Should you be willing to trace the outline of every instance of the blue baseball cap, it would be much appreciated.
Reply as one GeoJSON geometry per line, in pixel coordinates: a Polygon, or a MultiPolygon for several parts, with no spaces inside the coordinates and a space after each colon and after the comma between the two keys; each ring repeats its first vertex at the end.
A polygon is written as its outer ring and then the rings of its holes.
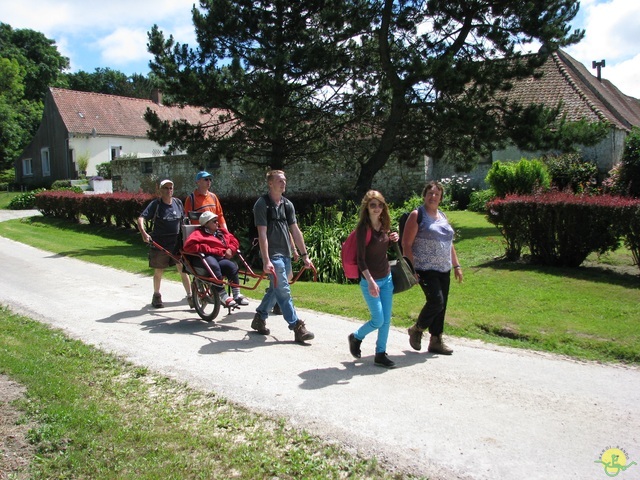
{"type": "Polygon", "coordinates": [[[212,178],[212,175],[209,173],[205,171],[201,171],[197,173],[195,178],[196,180],[197,181],[204,178],[212,178]]]}

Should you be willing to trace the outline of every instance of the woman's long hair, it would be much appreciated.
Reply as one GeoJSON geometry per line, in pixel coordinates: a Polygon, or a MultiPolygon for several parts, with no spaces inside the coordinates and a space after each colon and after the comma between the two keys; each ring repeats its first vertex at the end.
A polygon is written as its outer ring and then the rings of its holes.
{"type": "Polygon", "coordinates": [[[373,190],[369,190],[364,196],[361,202],[359,215],[358,228],[365,226],[373,229],[369,214],[368,205],[372,200],[376,200],[383,205],[382,211],[380,215],[381,226],[381,230],[388,233],[391,228],[391,221],[388,206],[383,196],[379,191],[373,190]]]}

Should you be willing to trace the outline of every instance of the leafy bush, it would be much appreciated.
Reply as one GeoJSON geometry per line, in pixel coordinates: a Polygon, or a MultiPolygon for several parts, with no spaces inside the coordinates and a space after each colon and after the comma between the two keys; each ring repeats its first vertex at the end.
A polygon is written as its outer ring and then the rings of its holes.
{"type": "Polygon", "coordinates": [[[604,194],[617,195],[622,195],[622,190],[620,182],[620,174],[621,164],[617,164],[608,172],[608,176],[602,181],[601,187],[604,194]]]}
{"type": "Polygon", "coordinates": [[[508,162],[504,163],[499,161],[494,162],[485,180],[495,192],[497,196],[503,198],[510,194],[525,195],[533,193],[539,190],[547,190],[550,186],[550,176],[546,166],[539,160],[533,160],[521,159],[518,163],[508,162]]]}
{"type": "MultiPolygon", "coordinates": [[[[357,221],[357,215],[340,211],[335,207],[319,207],[314,216],[315,220],[312,224],[305,224],[304,229],[305,244],[314,262],[318,275],[318,282],[334,282],[343,283],[347,281],[342,270],[341,257],[342,244],[351,231],[355,228],[357,221]]],[[[350,208],[348,212],[354,212],[350,208]]]]}
{"type": "Polygon", "coordinates": [[[150,201],[155,197],[151,195],[139,193],[135,194],[122,192],[110,194],[87,195],[70,190],[43,191],[36,196],[35,205],[43,215],[77,221],[82,214],[93,224],[110,224],[112,219],[117,227],[135,227],[139,215],[150,201]]]}
{"type": "Polygon", "coordinates": [[[112,167],[111,162],[106,162],[99,164],[96,166],[97,170],[97,175],[104,178],[105,179],[111,179],[112,177],[112,167]]]}
{"type": "Polygon", "coordinates": [[[71,180],[57,180],[52,183],[51,190],[56,190],[60,188],[70,188],[72,184],[71,185],[71,180]]]}
{"type": "Polygon", "coordinates": [[[637,267],[640,268],[640,201],[633,205],[632,205],[625,209],[622,225],[625,246],[631,251],[634,262],[637,267]]]}
{"type": "Polygon", "coordinates": [[[518,196],[509,196],[504,199],[498,199],[489,203],[489,221],[499,226],[507,244],[506,257],[513,260],[520,256],[522,245],[528,245],[531,255],[531,261],[538,264],[577,267],[583,262],[590,253],[601,253],[618,248],[621,239],[628,231],[627,226],[631,221],[627,209],[636,208],[640,203],[613,196],[576,196],[568,193],[554,192],[540,195],[518,196]]]}
{"type": "Polygon", "coordinates": [[[555,156],[544,157],[544,162],[548,170],[551,177],[551,182],[558,190],[563,191],[569,189],[575,193],[580,193],[591,192],[596,188],[598,171],[597,165],[591,162],[584,161],[580,155],[576,153],[568,153],[555,156]]]}
{"type": "Polygon", "coordinates": [[[0,171],[0,183],[3,184],[11,184],[15,183],[15,171],[12,167],[8,169],[0,171]]]}
{"type": "Polygon", "coordinates": [[[54,191],[71,191],[77,193],[83,193],[83,189],[78,186],[72,186],[71,180],[57,180],[52,183],[51,190],[54,191]]]}
{"type": "Polygon", "coordinates": [[[85,195],[68,190],[57,190],[55,191],[42,191],[37,194],[35,200],[35,206],[43,215],[70,220],[78,221],[80,213],[80,208],[81,200],[85,195]]]}
{"type": "Polygon", "coordinates": [[[625,140],[624,152],[619,171],[619,186],[622,193],[629,196],[636,197],[640,197],[640,128],[634,127],[625,140]]]}
{"type": "Polygon", "coordinates": [[[486,190],[473,191],[470,196],[469,204],[467,210],[480,213],[485,213],[487,210],[487,203],[496,198],[495,192],[491,189],[484,189],[486,190]]]}
{"type": "Polygon", "coordinates": [[[444,188],[444,197],[442,203],[452,210],[466,210],[470,200],[470,196],[473,190],[470,184],[471,180],[468,175],[453,175],[450,177],[444,178],[440,181],[444,188]]]}
{"type": "Polygon", "coordinates": [[[32,209],[36,208],[36,195],[45,189],[37,189],[32,191],[23,193],[18,195],[11,200],[8,206],[9,209],[18,210],[25,210],[32,209]]]}

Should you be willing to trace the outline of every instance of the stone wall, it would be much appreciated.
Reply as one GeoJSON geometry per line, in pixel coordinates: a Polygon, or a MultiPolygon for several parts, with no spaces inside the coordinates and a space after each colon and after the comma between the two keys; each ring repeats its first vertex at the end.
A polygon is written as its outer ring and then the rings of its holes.
{"type": "MultiPolygon", "coordinates": [[[[195,176],[203,162],[185,155],[132,159],[117,159],[112,161],[113,191],[145,192],[150,193],[154,192],[160,180],[168,178],[174,181],[175,187],[174,195],[182,198],[195,189],[195,176]]],[[[308,161],[286,168],[288,194],[298,196],[308,193],[328,195],[334,195],[338,198],[348,197],[353,192],[358,172],[351,166],[336,164],[331,168],[308,161]]],[[[220,160],[217,165],[206,165],[205,168],[214,176],[212,190],[221,197],[236,196],[254,198],[266,191],[265,169],[240,163],[220,160]]],[[[425,156],[414,168],[392,162],[376,175],[373,188],[381,191],[389,201],[400,201],[421,190],[427,178],[428,161],[425,156]]]]}

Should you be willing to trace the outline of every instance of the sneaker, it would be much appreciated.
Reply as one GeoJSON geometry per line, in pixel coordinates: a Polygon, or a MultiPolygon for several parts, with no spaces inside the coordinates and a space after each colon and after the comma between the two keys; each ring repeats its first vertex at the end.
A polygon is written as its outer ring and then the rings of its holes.
{"type": "Polygon", "coordinates": [[[421,342],[423,334],[423,330],[416,325],[414,325],[408,329],[409,339],[409,343],[412,348],[417,351],[421,350],[421,342]]]}
{"type": "Polygon", "coordinates": [[[298,320],[295,325],[293,331],[294,329],[294,337],[296,342],[300,343],[304,343],[305,341],[314,339],[315,335],[307,330],[303,321],[302,320],[298,320]]]}
{"type": "Polygon", "coordinates": [[[160,293],[154,293],[152,299],[152,306],[155,308],[163,308],[164,306],[161,295],[160,293]]]}
{"type": "Polygon", "coordinates": [[[259,333],[263,335],[269,335],[270,331],[266,326],[266,321],[262,319],[258,313],[256,313],[251,324],[251,328],[259,333]]]}
{"type": "Polygon", "coordinates": [[[241,305],[244,306],[249,305],[249,303],[247,299],[244,295],[239,295],[235,297],[234,298],[234,299],[237,305],[241,305]]]}
{"type": "Polygon", "coordinates": [[[451,355],[454,351],[446,345],[442,340],[442,335],[437,335],[439,336],[431,335],[430,340],[428,348],[428,352],[440,354],[445,355],[451,355]]]}
{"type": "Polygon", "coordinates": [[[273,308],[272,313],[274,315],[282,315],[282,312],[280,307],[278,303],[276,303],[273,308]]]}
{"type": "Polygon", "coordinates": [[[188,295],[187,298],[188,305],[190,309],[194,309],[195,308],[195,304],[192,295],[188,295]]]}
{"type": "Polygon", "coordinates": [[[232,308],[237,306],[236,302],[232,297],[228,296],[223,301],[224,307],[227,308],[232,308]]]}
{"type": "Polygon", "coordinates": [[[375,356],[374,361],[375,365],[381,366],[387,368],[394,368],[396,363],[389,359],[386,353],[387,352],[379,352],[381,353],[376,353],[375,356]]]}
{"type": "Polygon", "coordinates": [[[353,333],[352,333],[348,336],[348,340],[350,352],[354,358],[361,358],[361,345],[362,341],[357,339],[353,333]]]}

